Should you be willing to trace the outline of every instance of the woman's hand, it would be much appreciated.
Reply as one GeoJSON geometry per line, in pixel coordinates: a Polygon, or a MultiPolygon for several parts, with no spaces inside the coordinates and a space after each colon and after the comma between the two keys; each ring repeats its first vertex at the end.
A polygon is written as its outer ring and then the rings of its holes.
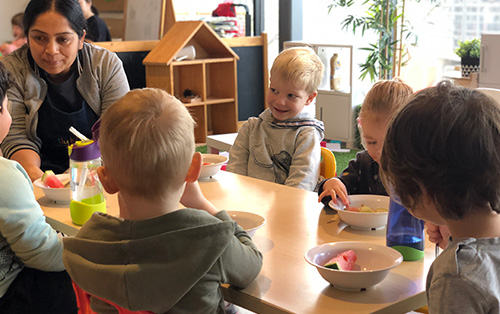
{"type": "Polygon", "coordinates": [[[197,209],[204,210],[213,215],[217,214],[219,211],[216,207],[207,200],[203,194],[199,185],[198,181],[192,182],[186,182],[185,190],[179,202],[184,206],[188,208],[192,208],[197,209]]]}
{"type": "Polygon", "coordinates": [[[341,201],[346,205],[344,206],[348,207],[350,203],[349,202],[347,190],[345,186],[342,182],[342,181],[337,178],[331,178],[324,183],[323,188],[323,192],[319,195],[318,202],[321,202],[322,199],[327,196],[331,196],[332,200],[336,200],[337,197],[341,199],[341,201]]]}
{"type": "Polygon", "coordinates": [[[446,225],[440,226],[433,224],[429,222],[426,222],[426,230],[430,242],[438,244],[440,248],[444,249],[447,247],[451,233],[446,225]]]}

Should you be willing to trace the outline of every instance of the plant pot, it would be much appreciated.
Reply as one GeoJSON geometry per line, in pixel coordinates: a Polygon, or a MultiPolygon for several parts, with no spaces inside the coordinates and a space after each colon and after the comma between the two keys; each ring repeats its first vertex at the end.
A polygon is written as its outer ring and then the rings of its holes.
{"type": "Polygon", "coordinates": [[[479,72],[479,68],[480,60],[479,58],[463,57],[461,59],[461,73],[462,77],[469,77],[471,73],[475,72],[479,72]]]}

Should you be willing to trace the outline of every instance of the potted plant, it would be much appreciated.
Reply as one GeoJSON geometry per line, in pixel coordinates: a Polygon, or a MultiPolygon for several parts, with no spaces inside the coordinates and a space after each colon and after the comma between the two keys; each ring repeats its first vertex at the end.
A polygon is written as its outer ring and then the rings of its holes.
{"type": "Polygon", "coordinates": [[[461,69],[462,77],[469,77],[470,73],[479,71],[480,53],[480,48],[481,44],[480,39],[477,38],[472,40],[458,41],[458,46],[455,50],[455,52],[461,59],[461,69]]]}
{"type": "MultiPolygon", "coordinates": [[[[378,39],[368,45],[370,46],[361,49],[370,52],[364,63],[360,64],[361,70],[360,80],[369,77],[372,82],[381,79],[389,79],[396,76],[400,76],[400,70],[409,60],[409,56],[406,44],[417,45],[418,36],[414,33],[411,25],[405,15],[405,9],[406,1],[414,1],[418,3],[424,0],[358,0],[363,9],[359,15],[348,15],[341,23],[343,29],[352,29],[353,34],[360,30],[362,35],[367,31],[372,31],[378,34],[378,39]]],[[[328,6],[330,12],[336,7],[350,7],[356,3],[356,0],[332,0],[333,3],[328,6]]],[[[437,7],[441,0],[425,0],[437,7]]]]}

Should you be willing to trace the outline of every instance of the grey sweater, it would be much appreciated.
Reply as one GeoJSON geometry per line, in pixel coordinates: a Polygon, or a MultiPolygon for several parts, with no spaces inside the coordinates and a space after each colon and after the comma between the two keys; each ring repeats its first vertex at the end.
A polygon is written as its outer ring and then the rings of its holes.
{"type": "MultiPolygon", "coordinates": [[[[12,123],[9,133],[0,146],[5,158],[10,158],[12,154],[21,149],[31,149],[39,154],[42,143],[37,134],[38,111],[47,94],[47,84],[40,76],[37,69],[31,66],[28,56],[29,51],[27,44],[0,60],[12,74],[15,80],[14,86],[10,88],[7,94],[10,104],[10,111],[12,118],[12,123]]],[[[129,91],[128,81],[120,59],[113,53],[103,48],[85,43],[80,53],[81,59],[77,58],[79,63],[79,77],[77,81],[77,89],[94,112],[99,116],[113,103],[129,91]]]]}
{"type": "Polygon", "coordinates": [[[428,273],[426,293],[430,313],[500,313],[500,274],[498,270],[500,266],[500,238],[484,238],[478,239],[468,238],[455,240],[441,253],[433,263],[428,273]]]}
{"type": "MultiPolygon", "coordinates": [[[[192,209],[181,209],[159,217],[141,221],[124,220],[104,214],[94,214],[75,237],[64,238],[64,247],[63,260],[69,274],[79,287],[91,294],[112,302],[132,311],[147,310],[156,313],[224,313],[223,297],[220,284],[225,283],[242,288],[250,284],[258,275],[262,266],[262,255],[244,230],[231,220],[224,210],[213,216],[204,211],[192,209]]],[[[99,313],[112,313],[109,307],[95,298],[91,298],[91,307],[99,313]]]]}
{"type": "Polygon", "coordinates": [[[227,167],[228,171],[260,179],[312,191],[318,182],[321,153],[320,142],[323,138],[324,130],[322,122],[315,119],[306,112],[302,112],[293,119],[282,121],[278,121],[273,118],[270,110],[266,109],[258,118],[250,118],[243,124],[231,149],[227,167]]]}

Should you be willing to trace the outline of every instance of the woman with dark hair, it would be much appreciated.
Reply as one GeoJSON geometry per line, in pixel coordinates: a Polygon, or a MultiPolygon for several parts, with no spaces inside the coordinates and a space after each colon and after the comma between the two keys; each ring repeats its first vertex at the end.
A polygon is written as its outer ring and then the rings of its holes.
{"type": "Polygon", "coordinates": [[[1,147],[4,156],[17,161],[23,166],[32,180],[40,178],[45,170],[52,170],[56,173],[63,173],[69,166],[67,147],[78,139],[67,130],[72,126],[91,139],[91,127],[109,106],[128,92],[129,87],[122,63],[115,54],[107,50],[85,42],[86,30],[86,22],[79,4],[77,0],[31,0],[25,11],[24,26],[29,43],[1,60],[12,73],[15,80],[14,88],[9,89],[8,96],[11,106],[12,126],[1,147]]]}
{"type": "Polygon", "coordinates": [[[98,11],[93,5],[92,0],[79,0],[80,5],[82,9],[83,14],[87,22],[87,33],[86,38],[94,42],[111,41],[111,36],[108,28],[106,24],[98,15],[98,11]]]}

